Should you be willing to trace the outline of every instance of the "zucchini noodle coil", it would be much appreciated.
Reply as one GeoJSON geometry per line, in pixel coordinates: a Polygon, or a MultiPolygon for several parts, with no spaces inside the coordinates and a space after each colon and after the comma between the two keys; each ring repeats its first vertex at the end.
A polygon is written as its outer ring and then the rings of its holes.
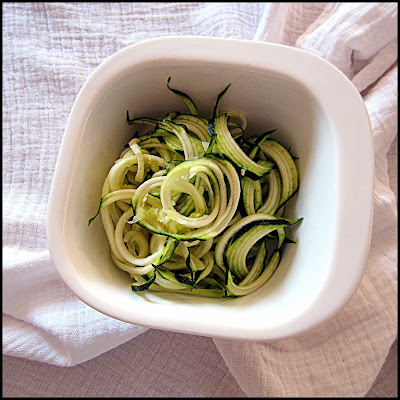
{"type": "Polygon", "coordinates": [[[299,183],[297,170],[292,154],[277,141],[269,137],[275,130],[245,138],[246,118],[240,111],[219,112],[221,101],[229,86],[217,96],[212,118],[206,119],[199,115],[196,105],[188,95],[170,87],[168,78],[167,87],[184,101],[190,111],[186,114],[174,110],[160,120],[148,117],[130,119],[127,113],[127,124],[144,126],[145,133],[132,139],[123,150],[106,177],[97,214],[89,220],[89,225],[100,214],[110,247],[112,259],[116,266],[130,274],[132,292],[153,291],[172,292],[211,297],[235,297],[250,294],[265,284],[272,276],[279,264],[284,245],[293,241],[287,237],[286,228],[297,224],[301,219],[285,219],[283,215],[286,204],[298,190],[299,183]]]}

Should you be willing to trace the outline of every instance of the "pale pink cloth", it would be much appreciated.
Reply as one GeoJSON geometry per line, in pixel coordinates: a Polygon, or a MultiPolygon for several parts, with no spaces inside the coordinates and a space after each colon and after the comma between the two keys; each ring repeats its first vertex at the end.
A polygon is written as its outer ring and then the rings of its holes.
{"type": "MultiPolygon", "coordinates": [[[[65,366],[72,366],[93,358],[143,333],[146,329],[114,320],[99,313],[79,301],[59,278],[47,249],[46,226],[47,201],[53,171],[66,122],[76,94],[93,69],[114,52],[130,44],[153,37],[179,34],[227,37],[275,42],[295,46],[321,56],[343,71],[363,95],[373,128],[376,164],[375,211],[371,247],[365,275],[357,292],[348,304],[334,319],[298,337],[261,344],[214,339],[215,344],[240,387],[247,396],[364,396],[374,381],[397,334],[397,206],[395,197],[389,186],[387,152],[397,133],[397,3],[4,3],[3,8],[3,311],[3,354],[65,366]]],[[[185,386],[185,371],[176,367],[173,378],[185,386]]],[[[199,370],[206,382],[214,376],[211,368],[199,370]]],[[[201,355],[201,348],[194,345],[193,354],[201,355]]],[[[141,365],[139,356],[131,366],[141,365]]],[[[192,343],[189,335],[186,343],[192,343]]],[[[157,359],[156,342],[154,350],[157,359]]]]}

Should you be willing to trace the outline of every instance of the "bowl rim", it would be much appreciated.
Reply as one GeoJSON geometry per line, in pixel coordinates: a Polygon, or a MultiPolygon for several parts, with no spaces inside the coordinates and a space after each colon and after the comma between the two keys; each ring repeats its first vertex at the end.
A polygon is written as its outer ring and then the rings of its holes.
{"type": "MultiPolygon", "coordinates": [[[[358,288],[365,270],[372,230],[374,191],[374,157],[371,126],[367,110],[360,94],[347,77],[332,64],[318,56],[301,49],[280,44],[238,39],[196,36],[165,36],[150,39],[132,44],[116,52],[102,62],[90,75],[81,88],[71,110],[58,155],[50,189],[47,214],[47,235],[50,254],[59,274],[68,287],[85,303],[104,314],[119,320],[148,327],[215,337],[258,341],[283,338],[302,333],[330,319],[347,304],[358,288]],[[336,263],[347,262],[354,267],[344,275],[330,277],[321,291],[319,305],[314,303],[298,318],[294,318],[281,326],[270,330],[261,329],[229,331],[223,332],[217,327],[206,325],[190,327],[183,321],[171,323],[166,317],[154,322],[147,313],[138,313],[133,316],[129,313],[113,310],[112,306],[91,297],[75,277],[75,270],[69,259],[66,246],[62,240],[65,212],[73,169],[62,166],[74,164],[74,153],[68,150],[79,146],[90,112],[105,89],[111,87],[117,76],[128,68],[133,68],[135,60],[134,54],[140,54],[137,64],[156,58],[168,57],[172,50],[177,59],[207,60],[213,63],[228,63],[232,65],[241,65],[245,63],[252,67],[277,71],[300,80],[313,93],[322,88],[312,73],[299,77],[299,64],[316,71],[322,70],[326,75],[331,87],[349,94],[347,101],[355,112],[355,121],[341,121],[348,131],[353,131],[353,135],[340,138],[342,144],[339,154],[340,169],[338,178],[341,182],[338,209],[338,219],[347,221],[345,238],[336,237],[335,249],[345,249],[346,258],[343,254],[336,254],[336,263]],[[354,185],[366,195],[361,198],[344,200],[345,194],[354,189],[354,185]],[[343,239],[358,238],[360,251],[357,255],[351,253],[351,244],[343,239]],[[353,149],[356,145],[360,149],[355,161],[351,159],[348,149],[353,149]],[[289,60],[296,56],[296,63],[280,64],[279,58],[289,60]],[[335,302],[329,301],[339,284],[344,289],[335,295],[335,302]],[[363,171],[361,179],[356,173],[354,166],[363,171]],[[233,59],[229,58],[233,50],[239,55],[233,59]],[[260,56],[267,53],[271,56],[261,60],[260,56]],[[359,214],[353,212],[357,208],[359,214]]],[[[334,96],[328,90],[319,99],[326,107],[330,106],[332,121],[340,119],[340,109],[335,102],[334,96]]]]}

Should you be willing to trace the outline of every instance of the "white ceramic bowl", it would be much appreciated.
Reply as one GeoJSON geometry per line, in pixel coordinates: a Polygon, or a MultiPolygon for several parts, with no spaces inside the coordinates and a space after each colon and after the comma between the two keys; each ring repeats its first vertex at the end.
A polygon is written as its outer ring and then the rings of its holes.
{"type": "Polygon", "coordinates": [[[167,37],[140,42],[119,51],[103,62],[92,74],[82,88],[71,111],[55,169],[48,207],[48,239],[51,256],[62,278],[81,300],[101,312],[119,320],[154,328],[217,337],[256,340],[278,339],[298,334],[330,318],[347,303],[357,288],[363,275],[369,246],[373,204],[373,155],[372,134],[368,115],[361,97],[349,80],[336,68],[322,59],[305,51],[281,45],[230,39],[195,37],[167,37]],[[183,102],[166,88],[167,77],[172,77],[171,86],[188,93],[197,104],[201,115],[210,117],[218,93],[230,83],[230,88],[223,99],[222,110],[237,109],[246,115],[250,134],[277,128],[275,137],[296,156],[300,180],[300,191],[290,202],[285,217],[304,217],[302,223],[293,233],[298,243],[286,246],[280,266],[270,281],[263,287],[250,295],[238,298],[216,299],[169,293],[148,292],[139,295],[131,292],[129,275],[115,267],[111,259],[108,242],[99,217],[88,228],[88,220],[96,213],[104,180],[111,166],[134,132],[126,123],[126,110],[130,111],[130,118],[141,116],[161,117],[171,110],[188,111],[183,102]]]}

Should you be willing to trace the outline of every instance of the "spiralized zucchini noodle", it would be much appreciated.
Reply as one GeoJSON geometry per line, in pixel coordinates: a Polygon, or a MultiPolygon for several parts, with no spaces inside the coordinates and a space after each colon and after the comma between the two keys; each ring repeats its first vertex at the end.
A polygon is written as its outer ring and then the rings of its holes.
{"type": "Polygon", "coordinates": [[[103,186],[100,205],[97,214],[89,220],[89,225],[100,214],[110,247],[112,259],[116,266],[130,274],[132,291],[138,293],[146,290],[187,294],[212,297],[234,297],[248,295],[261,287],[271,278],[279,264],[286,243],[294,243],[287,237],[286,228],[294,225],[303,219],[288,219],[283,217],[286,204],[298,190],[299,180],[294,158],[284,146],[270,137],[274,130],[245,138],[246,117],[237,110],[220,112],[221,101],[230,84],[217,96],[212,118],[207,119],[199,115],[196,104],[186,93],[170,87],[170,77],[166,87],[182,99],[190,111],[186,114],[178,111],[170,112],[161,119],[146,117],[130,119],[127,112],[127,124],[141,126],[145,133],[131,139],[109,171],[103,186]]]}

